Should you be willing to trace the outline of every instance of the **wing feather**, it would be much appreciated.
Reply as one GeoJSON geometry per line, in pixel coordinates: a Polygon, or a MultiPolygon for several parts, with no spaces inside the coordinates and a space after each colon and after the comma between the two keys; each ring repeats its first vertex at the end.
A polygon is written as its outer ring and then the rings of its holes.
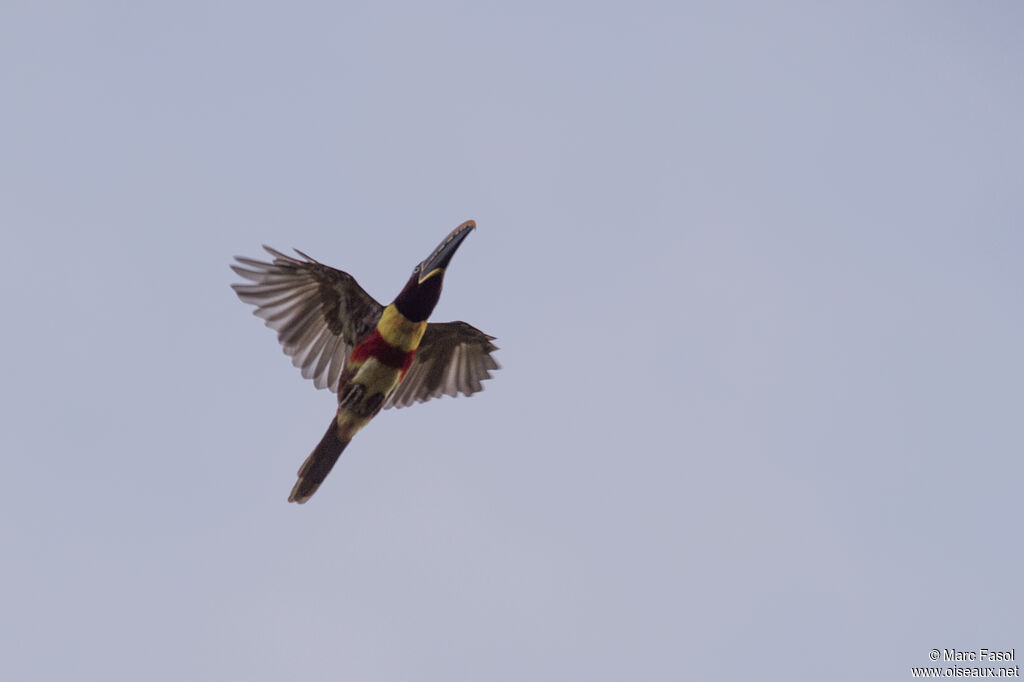
{"type": "Polygon", "coordinates": [[[294,258],[264,245],[273,260],[269,262],[243,257],[235,257],[240,265],[231,265],[232,270],[250,283],[233,283],[232,287],[243,302],[256,306],[254,314],[264,319],[267,326],[275,330],[285,352],[305,378],[312,379],[316,387],[337,390],[337,384],[349,354],[360,338],[374,328],[384,307],[361,288],[351,275],[322,264],[298,250],[299,258],[294,258]]]}
{"type": "Polygon", "coordinates": [[[482,390],[482,381],[492,378],[490,371],[500,367],[491,355],[498,348],[491,342],[495,339],[463,321],[440,323],[428,323],[414,360],[403,381],[384,403],[385,408],[404,407],[444,395],[456,396],[460,393],[467,396],[482,390]]]}

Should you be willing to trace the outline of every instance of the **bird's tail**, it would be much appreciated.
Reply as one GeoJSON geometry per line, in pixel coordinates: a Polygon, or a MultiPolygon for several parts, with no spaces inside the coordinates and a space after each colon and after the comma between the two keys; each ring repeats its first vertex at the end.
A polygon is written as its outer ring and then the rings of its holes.
{"type": "Polygon", "coordinates": [[[288,498],[289,502],[304,503],[311,498],[329,473],[335,463],[351,439],[343,439],[339,438],[336,418],[332,418],[331,422],[321,441],[303,463],[298,472],[298,479],[288,498]]]}

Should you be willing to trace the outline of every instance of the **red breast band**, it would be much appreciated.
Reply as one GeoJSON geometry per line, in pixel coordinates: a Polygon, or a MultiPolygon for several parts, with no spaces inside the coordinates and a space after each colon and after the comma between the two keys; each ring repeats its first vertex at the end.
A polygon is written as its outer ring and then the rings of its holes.
{"type": "Polygon", "coordinates": [[[354,348],[350,358],[352,362],[361,364],[371,357],[375,359],[381,364],[401,370],[403,375],[408,369],[414,358],[416,351],[404,351],[388,343],[381,335],[377,329],[364,341],[354,348]]]}

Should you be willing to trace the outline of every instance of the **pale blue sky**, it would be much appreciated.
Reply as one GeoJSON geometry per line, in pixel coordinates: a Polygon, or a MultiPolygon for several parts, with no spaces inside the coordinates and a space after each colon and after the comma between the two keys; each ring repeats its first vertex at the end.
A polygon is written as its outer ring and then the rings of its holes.
{"type": "Polygon", "coordinates": [[[800,3],[8,3],[0,9],[0,223],[4,232],[3,459],[0,679],[9,680],[460,680],[905,679],[938,648],[1024,648],[1021,521],[1024,436],[1024,274],[1024,10],[1018,2],[800,3]],[[316,497],[303,507],[285,503],[298,466],[322,434],[335,398],[300,377],[268,331],[231,292],[231,257],[293,247],[351,273],[379,300],[390,301],[413,268],[452,227],[471,217],[480,225],[455,257],[434,319],[463,319],[498,337],[501,370],[479,395],[386,412],[356,438],[316,497]]]}

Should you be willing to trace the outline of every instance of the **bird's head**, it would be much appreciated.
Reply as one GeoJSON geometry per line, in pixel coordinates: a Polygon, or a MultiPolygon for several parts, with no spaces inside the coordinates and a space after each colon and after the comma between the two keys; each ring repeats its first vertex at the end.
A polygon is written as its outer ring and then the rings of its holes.
{"type": "Polygon", "coordinates": [[[409,320],[417,322],[427,320],[439,299],[445,271],[454,254],[463,241],[476,226],[474,220],[469,220],[456,227],[434,250],[430,256],[415,267],[410,278],[403,289],[396,298],[394,303],[400,313],[409,320]]]}

